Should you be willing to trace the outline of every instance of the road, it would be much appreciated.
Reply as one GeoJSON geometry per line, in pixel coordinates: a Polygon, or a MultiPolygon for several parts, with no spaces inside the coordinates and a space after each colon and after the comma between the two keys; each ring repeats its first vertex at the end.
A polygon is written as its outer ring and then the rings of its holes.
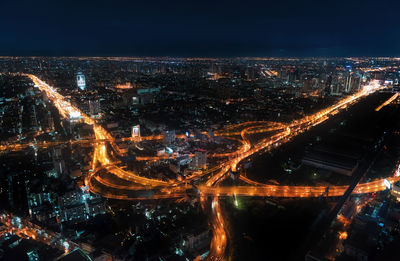
{"type": "MultiPolygon", "coordinates": [[[[92,126],[96,139],[92,142],[94,150],[91,167],[94,171],[85,180],[91,191],[104,197],[108,198],[128,200],[176,198],[183,197],[187,194],[188,189],[193,188],[187,181],[206,181],[195,188],[199,191],[201,204],[206,207],[207,197],[211,197],[211,225],[213,229],[213,237],[208,258],[212,260],[224,260],[227,241],[226,227],[218,198],[222,196],[258,196],[298,198],[326,196],[327,186],[283,186],[258,183],[242,177],[241,180],[248,183],[248,186],[221,187],[219,183],[226,178],[230,170],[235,171],[240,162],[256,153],[272,149],[288,141],[311,128],[326,121],[332,116],[364,97],[383,88],[377,81],[373,81],[358,92],[343,99],[323,110],[286,124],[261,121],[240,123],[215,132],[215,136],[221,136],[232,137],[238,140],[241,144],[236,151],[222,154],[210,153],[210,157],[219,157],[223,159],[221,164],[214,166],[209,170],[195,173],[184,180],[163,180],[144,177],[136,173],[125,170],[112,158],[108,143],[115,154],[124,155],[113,136],[109,133],[93,119],[74,106],[53,88],[33,75],[24,74],[34,82],[35,86],[45,93],[58,110],[61,116],[67,119],[77,117],[83,122],[92,126]],[[253,144],[249,138],[251,134],[265,133],[266,137],[253,144]],[[124,180],[125,184],[116,183],[115,180],[124,180]],[[151,193],[140,193],[143,191],[150,191],[151,193]]],[[[358,194],[380,191],[387,189],[382,179],[356,185],[352,193],[358,194]]],[[[328,196],[342,196],[349,186],[330,186],[328,196]]],[[[163,139],[161,135],[136,138],[124,138],[136,141],[163,139]]],[[[165,157],[146,157],[141,160],[156,160],[165,159],[165,157]]],[[[397,175],[387,179],[392,183],[400,179],[397,175]]]]}
{"type": "Polygon", "coordinates": [[[61,234],[50,231],[30,222],[29,220],[18,217],[10,213],[4,212],[0,214],[0,222],[4,224],[8,228],[9,232],[17,235],[23,238],[30,238],[41,242],[51,246],[57,248],[66,253],[80,246],[70,240],[64,238],[61,234]]]}

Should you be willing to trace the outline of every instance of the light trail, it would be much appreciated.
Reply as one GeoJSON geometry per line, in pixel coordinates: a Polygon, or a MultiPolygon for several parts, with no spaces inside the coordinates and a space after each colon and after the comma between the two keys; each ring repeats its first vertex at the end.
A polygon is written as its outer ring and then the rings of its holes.
{"type": "MultiPolygon", "coordinates": [[[[95,134],[96,140],[107,140],[115,152],[119,154],[123,154],[117,145],[116,146],[115,140],[104,128],[99,125],[91,118],[75,107],[53,88],[33,75],[26,74],[25,76],[29,77],[39,89],[44,92],[56,107],[62,117],[69,119],[71,115],[78,115],[83,121],[85,123],[93,126],[93,130],[95,134]]],[[[140,184],[148,186],[150,185],[155,186],[168,184],[166,182],[153,179],[148,179],[137,175],[131,172],[125,171],[115,165],[111,170],[111,172],[121,178],[132,180],[140,184]]],[[[103,142],[94,144],[94,149],[92,167],[94,169],[97,163],[101,165],[106,165],[108,166],[112,164],[112,160],[109,158],[106,144],[103,142]]]]}
{"type": "Polygon", "coordinates": [[[389,99],[384,102],[379,106],[375,109],[375,111],[379,111],[384,107],[388,105],[396,99],[399,95],[399,93],[395,93],[394,95],[389,98],[389,99]]]}
{"type": "Polygon", "coordinates": [[[4,212],[0,214],[0,222],[4,224],[8,228],[10,232],[19,236],[23,238],[31,238],[34,240],[39,241],[50,246],[58,248],[66,253],[79,247],[79,245],[69,240],[64,238],[61,234],[53,232],[49,230],[44,229],[38,225],[34,224],[27,220],[13,215],[13,214],[4,212]]]}
{"type": "MultiPolygon", "coordinates": [[[[202,196],[212,196],[216,195],[221,196],[256,196],[269,197],[292,198],[318,197],[325,196],[327,190],[329,190],[329,197],[335,197],[342,196],[349,186],[292,186],[270,185],[264,185],[262,186],[258,185],[256,186],[247,186],[221,187],[199,186],[198,188],[202,196]]],[[[352,194],[362,194],[383,191],[387,189],[386,185],[384,183],[384,178],[366,183],[357,184],[352,194]]],[[[400,177],[391,177],[387,180],[392,184],[400,180],[400,177]]]]}
{"type": "Polygon", "coordinates": [[[218,197],[213,197],[211,205],[212,217],[212,222],[213,236],[210,247],[210,251],[207,257],[208,260],[226,260],[225,256],[225,252],[227,243],[227,235],[225,226],[226,226],[220,206],[219,202],[218,197]]]}
{"type": "MultiPolygon", "coordinates": [[[[200,200],[204,208],[205,196],[212,196],[212,217],[213,237],[208,258],[214,260],[223,260],[227,241],[226,227],[218,200],[218,196],[259,196],[296,198],[311,197],[318,197],[326,195],[327,186],[285,186],[264,184],[252,181],[246,178],[240,178],[254,186],[216,187],[226,176],[230,169],[235,171],[239,163],[244,159],[249,157],[262,150],[269,150],[289,140],[312,127],[320,124],[358,100],[382,88],[376,80],[359,92],[343,99],[331,106],[316,113],[294,121],[288,124],[265,122],[248,122],[226,127],[226,131],[216,131],[214,136],[240,136],[242,145],[234,153],[211,154],[212,157],[230,157],[230,159],[213,168],[210,172],[200,172],[189,177],[190,180],[195,180],[214,172],[204,184],[199,186],[200,200]],[[252,145],[246,135],[276,131],[278,132],[252,145]]],[[[104,169],[109,174],[132,183],[132,185],[119,185],[106,180],[98,175],[87,176],[86,182],[93,193],[99,194],[107,198],[130,200],[176,198],[185,196],[186,190],[192,188],[191,184],[186,186],[185,181],[165,181],[143,177],[115,166],[115,162],[110,158],[106,143],[110,144],[113,150],[119,155],[123,154],[117,145],[114,138],[103,128],[96,124],[94,120],[84,114],[78,109],[74,107],[51,87],[33,75],[27,75],[41,91],[45,92],[64,118],[69,118],[69,116],[79,114],[85,123],[92,125],[95,133],[96,140],[101,142],[95,142],[92,165],[92,169],[104,169]],[[139,193],[132,197],[129,191],[139,190],[148,189],[153,191],[154,195],[147,197],[141,197],[139,193]],[[94,185],[95,181],[109,190],[101,189],[94,185]]],[[[374,192],[386,189],[382,179],[357,185],[353,193],[357,194],[374,192]]],[[[342,196],[348,186],[329,186],[329,196],[342,196]]],[[[122,139],[137,141],[162,139],[162,135],[122,139]]],[[[166,159],[165,157],[143,157],[142,160],[153,160],[166,159]]],[[[400,179],[398,177],[387,178],[392,183],[400,179]]],[[[177,138],[186,138],[182,135],[177,138]]]]}

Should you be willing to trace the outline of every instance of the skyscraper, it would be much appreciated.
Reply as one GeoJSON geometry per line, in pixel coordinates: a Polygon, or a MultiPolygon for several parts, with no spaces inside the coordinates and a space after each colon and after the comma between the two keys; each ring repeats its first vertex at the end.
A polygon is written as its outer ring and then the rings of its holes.
{"type": "Polygon", "coordinates": [[[352,77],[353,76],[349,75],[345,78],[345,87],[344,89],[346,93],[349,93],[351,91],[352,87],[352,77]]]}
{"type": "Polygon", "coordinates": [[[173,130],[171,131],[164,131],[163,134],[163,140],[164,144],[169,145],[174,142],[175,138],[175,131],[173,130]]]}
{"type": "Polygon", "coordinates": [[[207,165],[207,155],[206,151],[198,150],[200,151],[196,151],[195,154],[194,158],[193,158],[191,163],[192,167],[196,168],[205,169],[207,165]]]}
{"type": "Polygon", "coordinates": [[[90,115],[94,116],[98,116],[101,111],[100,110],[100,101],[97,99],[92,99],[94,100],[89,100],[88,105],[89,103],[89,111],[90,115]]]}
{"type": "Polygon", "coordinates": [[[83,90],[87,89],[86,88],[85,76],[80,72],[78,72],[77,77],[77,85],[79,89],[83,90]]]}

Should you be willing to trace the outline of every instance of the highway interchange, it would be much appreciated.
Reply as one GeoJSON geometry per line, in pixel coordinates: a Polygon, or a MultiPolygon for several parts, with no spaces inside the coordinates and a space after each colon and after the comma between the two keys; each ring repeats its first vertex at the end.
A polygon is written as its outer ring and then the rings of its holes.
{"type": "MultiPolygon", "coordinates": [[[[211,167],[207,170],[195,172],[183,180],[163,180],[145,177],[133,172],[125,170],[111,154],[124,155],[116,143],[115,138],[93,119],[74,106],[54,88],[33,75],[23,74],[29,77],[40,91],[44,92],[57,109],[62,117],[68,119],[73,115],[79,115],[82,122],[92,126],[95,136],[95,141],[86,141],[93,145],[92,172],[86,177],[85,182],[92,192],[111,199],[130,200],[180,198],[187,196],[189,190],[198,195],[203,208],[207,208],[207,199],[211,199],[211,208],[212,214],[211,221],[213,236],[208,257],[209,260],[224,260],[227,241],[227,235],[222,211],[218,199],[222,196],[251,196],[295,198],[330,196],[342,196],[349,186],[288,186],[260,183],[241,176],[239,177],[241,181],[248,184],[247,186],[220,186],[221,182],[228,176],[230,171],[235,172],[241,162],[259,152],[270,150],[290,140],[294,137],[325,121],[342,110],[366,96],[383,88],[377,81],[373,81],[368,85],[364,86],[362,90],[343,99],[329,107],[313,114],[286,124],[263,121],[246,122],[230,126],[224,130],[216,131],[214,136],[223,136],[237,140],[239,144],[237,151],[220,154],[210,152],[207,156],[222,159],[221,164],[211,167]],[[250,138],[253,134],[264,134],[265,138],[253,143],[250,138]],[[193,182],[200,183],[194,187],[193,182]],[[115,182],[116,180],[125,182],[115,182]]],[[[358,194],[367,193],[385,190],[384,178],[357,185],[352,193],[358,194]]],[[[136,142],[144,140],[158,140],[163,137],[159,135],[136,138],[124,138],[136,142]]],[[[138,160],[161,160],[169,157],[138,157],[138,160]]],[[[400,180],[398,175],[386,179],[391,183],[400,180]]],[[[27,145],[15,146],[16,150],[25,149],[27,145]]],[[[38,144],[45,148],[53,144],[38,144]]],[[[0,151],[7,149],[0,147],[0,151]]]]}

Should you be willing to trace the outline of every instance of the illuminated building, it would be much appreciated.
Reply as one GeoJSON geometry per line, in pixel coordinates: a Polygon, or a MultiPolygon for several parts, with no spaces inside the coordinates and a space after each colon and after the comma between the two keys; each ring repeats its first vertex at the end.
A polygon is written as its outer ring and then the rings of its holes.
{"type": "Polygon", "coordinates": [[[165,153],[165,148],[161,148],[157,150],[157,156],[163,156],[165,153]]]}
{"type": "Polygon", "coordinates": [[[140,125],[134,125],[136,126],[132,126],[131,135],[133,137],[140,137],[140,125]]]}
{"type": "Polygon", "coordinates": [[[39,256],[36,250],[32,250],[32,251],[27,252],[28,260],[31,261],[39,261],[39,256]]]}
{"type": "Polygon", "coordinates": [[[352,76],[350,75],[346,77],[345,80],[345,92],[348,93],[351,91],[352,87],[352,76]]]}
{"type": "Polygon", "coordinates": [[[45,193],[41,192],[43,193],[31,193],[27,195],[28,201],[29,212],[30,216],[41,222],[45,222],[49,219],[55,217],[55,213],[53,208],[51,205],[50,193],[45,193]]]}
{"type": "Polygon", "coordinates": [[[133,97],[132,98],[132,104],[135,105],[139,104],[139,98],[135,96],[133,97]]]}
{"type": "Polygon", "coordinates": [[[70,111],[69,114],[69,120],[72,121],[79,121],[81,118],[81,113],[78,111],[70,111]]]}
{"type": "Polygon", "coordinates": [[[68,192],[59,198],[58,201],[61,211],[61,215],[60,217],[62,222],[67,221],[81,222],[99,214],[103,214],[106,213],[106,208],[103,201],[99,196],[91,195],[88,190],[86,186],[80,189],[68,192]]]}
{"type": "Polygon", "coordinates": [[[77,85],[79,89],[84,90],[86,89],[86,84],[85,77],[80,71],[77,75],[77,85]]]}
{"type": "Polygon", "coordinates": [[[100,113],[100,101],[98,100],[89,100],[89,111],[90,115],[94,116],[98,116],[100,113]]]}
{"type": "Polygon", "coordinates": [[[391,196],[392,194],[395,198],[396,197],[397,200],[400,201],[400,182],[397,182],[392,185],[391,196]]]}
{"type": "Polygon", "coordinates": [[[62,156],[62,152],[61,148],[54,148],[52,151],[52,153],[53,165],[58,177],[59,177],[64,173],[65,169],[65,162],[62,156]]]}
{"type": "Polygon", "coordinates": [[[330,95],[335,96],[341,96],[342,94],[341,86],[341,80],[343,79],[336,77],[334,77],[331,82],[330,87],[330,95]]]}
{"type": "Polygon", "coordinates": [[[137,96],[139,100],[139,103],[142,105],[153,103],[155,103],[155,96],[160,92],[161,88],[162,87],[154,87],[156,88],[151,88],[141,89],[137,90],[137,96]]]}
{"type": "Polygon", "coordinates": [[[203,169],[206,168],[206,158],[207,153],[204,151],[196,151],[193,159],[191,164],[193,168],[199,168],[203,169]]]}
{"type": "Polygon", "coordinates": [[[48,114],[48,126],[50,130],[54,130],[55,127],[54,122],[53,116],[52,118],[50,111],[48,114]]]}
{"type": "Polygon", "coordinates": [[[174,143],[175,137],[175,131],[164,131],[163,136],[163,140],[164,144],[167,144],[168,145],[172,143],[173,141],[174,143]]]}
{"type": "Polygon", "coordinates": [[[115,88],[120,89],[132,89],[133,87],[131,83],[129,82],[128,82],[124,84],[117,84],[115,87],[115,88]]]}

